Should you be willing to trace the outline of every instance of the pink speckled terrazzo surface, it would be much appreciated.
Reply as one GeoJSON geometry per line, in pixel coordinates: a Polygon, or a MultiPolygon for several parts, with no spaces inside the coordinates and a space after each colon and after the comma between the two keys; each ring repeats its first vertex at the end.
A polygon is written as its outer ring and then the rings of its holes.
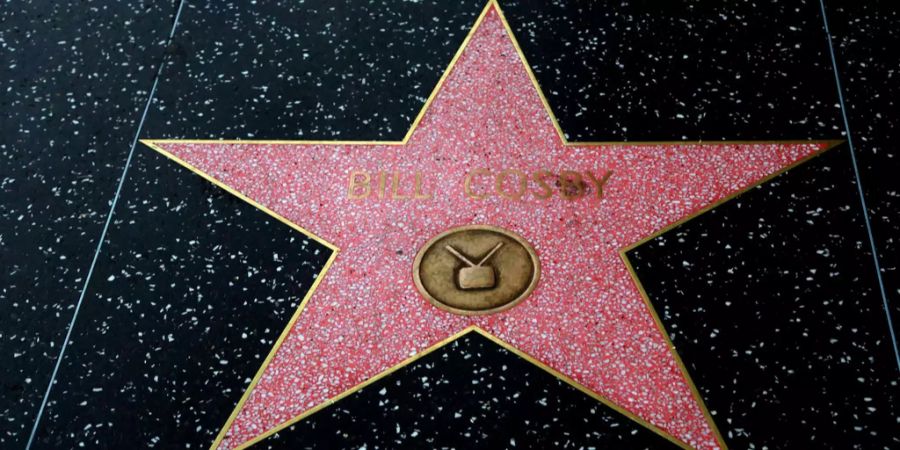
{"type": "MultiPolygon", "coordinates": [[[[340,248],[340,253],[234,423],[222,448],[234,447],[356,385],[473,323],[696,448],[716,448],[715,438],[617,251],[824,147],[820,144],[613,146],[564,146],[499,18],[492,10],[478,29],[407,145],[355,145],[162,143],[158,145],[206,173],[340,248]],[[416,252],[430,237],[455,226],[479,223],[498,226],[519,233],[535,247],[542,265],[542,277],[533,295],[509,311],[482,317],[462,317],[436,308],[417,293],[410,273],[416,252]],[[612,170],[603,198],[562,199],[558,193],[543,201],[528,193],[518,201],[495,195],[479,201],[463,195],[463,177],[478,168],[502,169],[592,172],[598,177],[612,170]],[[414,172],[423,173],[423,190],[432,195],[429,200],[347,199],[348,177],[352,170],[402,172],[401,192],[409,194],[414,172]]],[[[493,190],[486,176],[472,185],[479,193],[493,190]]]]}

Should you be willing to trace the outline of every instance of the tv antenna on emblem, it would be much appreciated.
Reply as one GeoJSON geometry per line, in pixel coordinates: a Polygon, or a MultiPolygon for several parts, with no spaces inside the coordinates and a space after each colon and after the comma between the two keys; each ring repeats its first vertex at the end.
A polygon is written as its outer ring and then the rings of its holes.
{"type": "Polygon", "coordinates": [[[445,249],[469,267],[461,268],[457,276],[457,283],[460,289],[466,290],[475,289],[486,289],[493,288],[496,283],[494,268],[482,265],[502,247],[503,242],[499,242],[476,264],[474,263],[450,245],[446,245],[445,249]]]}

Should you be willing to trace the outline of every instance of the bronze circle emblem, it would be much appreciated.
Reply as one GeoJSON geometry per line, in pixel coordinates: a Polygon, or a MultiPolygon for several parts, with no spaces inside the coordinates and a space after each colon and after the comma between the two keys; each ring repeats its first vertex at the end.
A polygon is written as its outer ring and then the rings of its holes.
{"type": "Polygon", "coordinates": [[[497,227],[485,225],[471,225],[451,229],[436,236],[427,242],[417,254],[413,267],[414,282],[420,293],[437,307],[462,315],[479,315],[495,313],[510,308],[528,297],[536,286],[540,275],[540,264],[534,249],[519,235],[497,227]]]}

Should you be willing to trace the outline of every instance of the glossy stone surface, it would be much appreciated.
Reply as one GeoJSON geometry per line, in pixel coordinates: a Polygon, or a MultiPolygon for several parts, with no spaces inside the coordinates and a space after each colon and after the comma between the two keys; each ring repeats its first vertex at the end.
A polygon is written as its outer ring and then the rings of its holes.
{"type": "Polygon", "coordinates": [[[854,207],[857,200],[853,174],[848,165],[849,148],[845,144],[643,245],[628,254],[652,304],[730,448],[893,448],[900,444],[900,389],[895,359],[867,246],[861,211],[854,207]]]}
{"type": "Polygon", "coordinates": [[[635,141],[817,139],[839,137],[842,130],[836,92],[817,0],[748,2],[660,1],[598,2],[564,1],[550,2],[521,0],[502,2],[534,71],[569,138],[575,141],[635,141]]]}
{"type": "Polygon", "coordinates": [[[273,139],[401,139],[450,61],[484,4],[481,0],[442,2],[395,2],[385,5],[346,0],[338,1],[318,0],[297,3],[187,3],[179,30],[170,49],[173,54],[164,71],[144,137],[156,138],[273,139]]]}
{"type": "Polygon", "coordinates": [[[175,2],[126,3],[65,1],[43,2],[26,1],[0,6],[0,210],[0,418],[0,448],[19,448],[25,445],[95,251],[103,225],[154,78],[175,13],[175,2]]]}
{"type": "Polygon", "coordinates": [[[583,393],[535,365],[514,354],[476,332],[470,332],[330,406],[249,447],[254,450],[333,448],[457,448],[483,449],[514,448],[572,448],[675,449],[680,448],[647,428],[583,393]]]}
{"type": "Polygon", "coordinates": [[[222,427],[329,256],[331,251],[272,217],[143,146],[133,163],[119,206],[45,412],[33,448],[186,448],[207,448],[222,427]]]}
{"type": "MultiPolygon", "coordinates": [[[[0,448],[23,448],[80,292],[158,64],[168,57],[141,138],[401,140],[484,4],[478,1],[379,3],[309,0],[292,6],[260,2],[186,3],[172,45],[165,45],[177,3],[21,2],[0,9],[0,448]]],[[[296,299],[323,261],[304,249],[282,258],[293,265],[275,272],[273,236],[285,236],[286,228],[140,146],[34,448],[99,445],[162,447],[189,442],[192,448],[208,448],[264,345],[221,366],[206,349],[234,341],[234,319],[221,310],[208,311],[209,335],[197,340],[184,317],[161,313],[163,306],[201,295],[205,301],[226,292],[247,263],[266,273],[267,286],[252,286],[261,309],[277,299],[296,299]],[[196,380],[214,380],[228,395],[215,397],[196,380]],[[152,378],[167,368],[190,368],[152,378]],[[141,341],[121,337],[142,332],[141,341]],[[195,256],[192,241],[205,247],[195,256]]],[[[828,139],[844,136],[818,2],[501,2],[569,140],[828,139]]],[[[784,212],[802,202],[820,202],[807,218],[783,232],[788,257],[812,245],[828,253],[815,275],[784,257],[778,272],[746,250],[725,260],[768,287],[767,292],[792,297],[795,284],[815,298],[843,298],[848,324],[865,319],[852,340],[861,347],[818,367],[867,376],[861,388],[851,379],[834,392],[832,380],[813,380],[835,393],[829,400],[840,420],[837,426],[807,423],[805,427],[836,434],[835,442],[867,448],[887,441],[896,426],[896,371],[890,379],[880,302],[858,202],[852,199],[845,183],[850,169],[847,150],[828,164],[836,184],[819,200],[806,187],[771,197],[767,208],[784,212]],[[863,392],[881,385],[878,397],[863,392]],[[838,282],[821,276],[836,270],[838,282]]],[[[897,239],[895,3],[825,0],[891,308],[900,317],[897,239]]],[[[691,292],[729,278],[692,278],[670,267],[681,262],[661,251],[659,263],[647,256],[641,263],[648,281],[691,292]]],[[[344,406],[321,429],[345,428],[349,422],[386,424],[392,411],[344,406]]],[[[529,438],[539,439],[545,424],[555,437],[608,431],[546,416],[541,429],[518,427],[529,438]]],[[[816,338],[810,355],[832,355],[847,339],[843,316],[833,321],[840,330],[827,330],[838,342],[816,338]]],[[[685,255],[721,255],[720,244],[700,235],[677,246],[685,255]]],[[[717,216],[728,233],[755,219],[731,212],[717,216]]],[[[297,400],[286,395],[257,404],[274,417],[292,416],[274,406],[297,400]]],[[[773,434],[771,448],[803,440],[784,428],[773,434]]],[[[245,321],[246,333],[264,335],[271,347],[269,323],[245,321]]],[[[755,438],[727,423],[737,447],[755,438]]],[[[573,409],[582,401],[553,387],[549,403],[570,398],[573,409]]],[[[820,324],[822,310],[800,312],[801,323],[820,324]]],[[[482,442],[502,444],[503,432],[482,432],[482,442]]],[[[376,442],[390,434],[352,436],[353,442],[376,442]]],[[[418,394],[400,385],[389,392],[402,399],[418,394]]],[[[414,403],[405,409],[411,417],[434,406],[414,403]]],[[[623,336],[632,324],[624,319],[610,322],[623,336]]],[[[825,173],[815,168],[800,184],[817,182],[825,173]]],[[[763,382],[772,365],[751,370],[763,382]]],[[[513,406],[495,411],[512,416],[523,413],[513,406]]],[[[745,417],[742,402],[727,412],[745,417]]],[[[745,311],[747,316],[766,315],[765,309],[745,311]]],[[[562,404],[553,413],[575,415],[562,404]]],[[[519,439],[518,446],[549,441],[519,439]]],[[[265,432],[263,427],[248,430],[246,436],[265,432]]],[[[315,214],[294,219],[306,224],[315,214]]],[[[772,406],[775,417],[785,405],[772,406]]]]}

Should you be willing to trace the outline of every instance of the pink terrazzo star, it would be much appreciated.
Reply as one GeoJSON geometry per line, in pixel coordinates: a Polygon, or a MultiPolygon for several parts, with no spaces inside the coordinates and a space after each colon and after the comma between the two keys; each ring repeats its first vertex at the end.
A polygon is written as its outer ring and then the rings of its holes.
{"type": "MultiPolygon", "coordinates": [[[[234,421],[221,448],[234,447],[322,403],[469,326],[476,325],[695,448],[715,448],[720,445],[617,251],[823,148],[826,144],[600,145],[563,144],[495,6],[491,5],[409,140],[403,145],[379,145],[304,143],[229,143],[158,141],[149,142],[338,247],[340,252],[234,421]],[[438,309],[417,293],[410,270],[419,247],[446,229],[467,224],[490,224],[517,232],[535,247],[543,267],[539,285],[529,298],[505,312],[467,318],[438,309]],[[472,191],[491,196],[478,200],[464,195],[465,176],[484,167],[494,175],[507,168],[530,174],[538,170],[590,172],[599,177],[612,170],[601,199],[592,191],[578,199],[564,199],[556,188],[549,199],[538,198],[539,187],[530,180],[525,195],[516,200],[495,193],[491,176],[481,172],[473,180],[472,191]],[[400,193],[409,195],[415,172],[422,173],[422,189],[431,199],[347,198],[348,181],[353,171],[401,173],[400,193]]],[[[515,177],[502,187],[508,193],[518,190],[515,177]]]]}

